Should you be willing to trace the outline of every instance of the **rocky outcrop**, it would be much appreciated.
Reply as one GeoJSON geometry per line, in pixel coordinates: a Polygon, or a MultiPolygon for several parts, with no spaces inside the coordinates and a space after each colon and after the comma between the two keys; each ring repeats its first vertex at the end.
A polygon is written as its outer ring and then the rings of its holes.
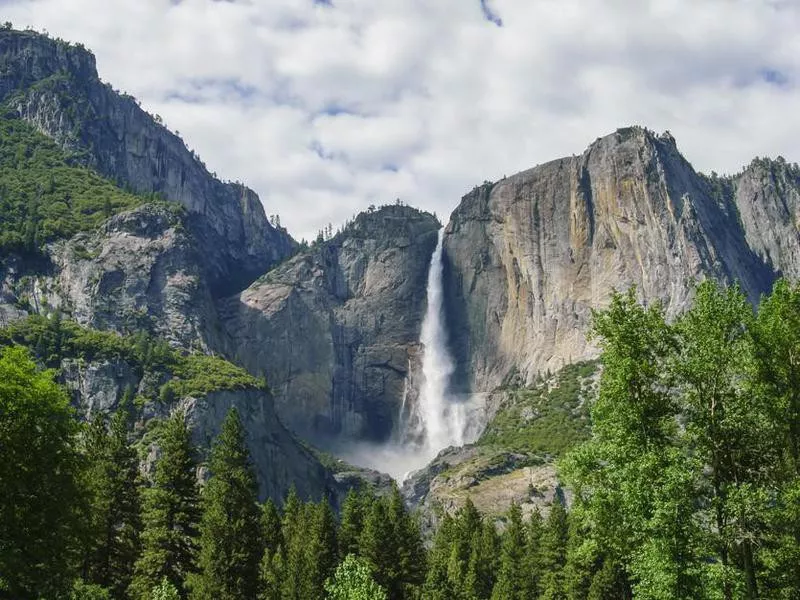
{"type": "Polygon", "coordinates": [[[215,336],[216,312],[207,283],[202,274],[200,255],[193,240],[184,227],[182,215],[167,204],[145,205],[113,217],[97,233],[80,235],[52,249],[53,260],[56,265],[54,286],[58,293],[53,295],[50,304],[62,303],[62,310],[80,323],[99,329],[109,329],[121,332],[148,331],[182,347],[206,346],[205,339],[215,336]]]}
{"type": "Polygon", "coordinates": [[[84,48],[31,32],[1,30],[0,35],[0,100],[13,114],[26,120],[71,152],[75,158],[115,181],[141,194],[157,194],[168,200],[178,202],[188,209],[187,227],[204,253],[203,267],[210,288],[218,294],[240,289],[293,251],[295,243],[285,231],[270,226],[256,193],[239,184],[224,183],[208,172],[203,163],[182,141],[141,108],[133,97],[119,93],[98,78],[94,56],[84,48]]]}
{"type": "Polygon", "coordinates": [[[426,300],[427,271],[440,226],[433,215],[404,206],[388,206],[359,216],[344,231],[287,261],[223,304],[219,312],[230,341],[228,355],[255,375],[264,376],[275,393],[278,415],[292,430],[317,442],[326,437],[385,439],[391,431],[402,401],[406,376],[417,360],[419,333],[426,300]]]}
{"type": "Polygon", "coordinates": [[[229,410],[236,407],[246,431],[248,447],[259,484],[259,496],[263,500],[268,497],[280,503],[293,484],[301,496],[307,498],[340,497],[352,482],[339,483],[326,470],[323,465],[284,428],[276,416],[272,399],[266,391],[254,389],[216,391],[199,398],[187,397],[168,403],[152,400],[154,389],[150,374],[122,360],[86,361],[75,359],[63,359],[59,378],[71,395],[73,403],[81,417],[87,418],[114,413],[125,395],[135,399],[137,419],[136,430],[147,457],[157,453],[152,436],[147,435],[156,419],[162,419],[177,411],[184,413],[192,431],[193,442],[199,450],[200,460],[204,459],[229,410]]]}
{"type": "Polygon", "coordinates": [[[193,239],[184,226],[184,212],[180,206],[167,203],[150,203],[110,218],[98,231],[78,234],[71,239],[50,245],[46,258],[33,266],[19,259],[2,261],[5,276],[0,292],[0,324],[23,317],[28,313],[48,313],[56,309],[85,326],[124,333],[144,331],[167,340],[174,346],[199,349],[212,348],[220,336],[215,304],[201,267],[202,259],[193,239]]]}
{"type": "Polygon", "coordinates": [[[126,393],[133,393],[138,389],[141,378],[134,367],[123,360],[87,362],[79,359],[66,358],[62,360],[59,378],[71,395],[73,404],[83,418],[90,419],[99,414],[104,415],[113,413],[126,393]]]}
{"type": "Polygon", "coordinates": [[[403,484],[401,491],[407,503],[418,511],[424,532],[435,530],[443,513],[453,514],[470,499],[481,513],[492,519],[498,519],[504,515],[513,503],[519,505],[525,516],[536,510],[546,517],[557,495],[569,504],[572,496],[559,485],[554,464],[532,454],[508,452],[501,449],[468,445],[460,448],[451,447],[444,450],[426,467],[414,473],[403,484]]]}
{"type": "Polygon", "coordinates": [[[259,485],[259,495],[262,500],[269,497],[280,504],[293,484],[302,497],[319,499],[337,496],[339,486],[320,463],[283,427],[274,411],[274,403],[267,393],[257,390],[221,391],[212,393],[200,399],[186,398],[177,404],[174,410],[180,410],[185,412],[193,432],[193,440],[199,448],[208,449],[221,428],[223,422],[230,409],[236,407],[246,431],[248,447],[259,485]]]}
{"type": "Polygon", "coordinates": [[[735,177],[722,180],[700,176],[681,155],[669,133],[658,136],[645,129],[633,126],[597,140],[581,155],[554,161],[471,191],[453,213],[444,240],[446,293],[453,352],[457,359],[459,384],[470,390],[491,390],[515,370],[529,380],[538,372],[594,355],[594,349],[584,340],[592,309],[605,306],[613,289],[623,290],[634,284],[644,301],[662,301],[671,317],[688,307],[695,280],[711,277],[726,282],[738,281],[753,302],[769,289],[777,273],[798,273],[798,179],[794,170],[784,165],[777,174],[756,164],[735,177]]]}
{"type": "Polygon", "coordinates": [[[729,182],[729,188],[739,213],[748,244],[761,260],[777,273],[794,280],[800,279],[800,193],[800,170],[796,164],[789,165],[782,157],[776,160],[756,159],[740,174],[729,182]]]}

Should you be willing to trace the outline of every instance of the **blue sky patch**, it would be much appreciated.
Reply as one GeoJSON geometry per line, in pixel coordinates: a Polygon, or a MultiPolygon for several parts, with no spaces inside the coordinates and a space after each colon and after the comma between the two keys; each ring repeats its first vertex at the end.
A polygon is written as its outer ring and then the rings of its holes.
{"type": "Polygon", "coordinates": [[[788,75],[777,69],[767,67],[761,69],[759,72],[761,79],[765,82],[780,88],[784,88],[789,87],[790,83],[788,75]]]}
{"type": "Polygon", "coordinates": [[[332,103],[323,107],[317,114],[329,116],[348,115],[358,115],[355,111],[351,110],[344,106],[336,103],[332,103]]]}
{"type": "Polygon", "coordinates": [[[502,20],[499,16],[491,7],[488,0],[480,0],[482,10],[485,18],[492,23],[500,27],[504,26],[502,20]]]}

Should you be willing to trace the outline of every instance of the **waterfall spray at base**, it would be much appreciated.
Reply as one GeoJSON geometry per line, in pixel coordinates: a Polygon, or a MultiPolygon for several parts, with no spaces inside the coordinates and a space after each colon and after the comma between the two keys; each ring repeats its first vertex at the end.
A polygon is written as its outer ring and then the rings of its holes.
{"type": "Polygon", "coordinates": [[[382,445],[355,445],[341,453],[346,460],[385,472],[400,480],[405,479],[409,473],[426,465],[443,449],[449,446],[459,446],[472,441],[477,433],[477,428],[470,416],[474,411],[470,403],[457,398],[449,391],[454,364],[448,348],[445,315],[442,256],[444,228],[439,231],[436,247],[430,261],[427,285],[427,308],[422,322],[420,340],[423,352],[421,364],[421,379],[416,396],[416,401],[408,402],[409,392],[408,379],[399,417],[397,432],[392,441],[382,445]]]}

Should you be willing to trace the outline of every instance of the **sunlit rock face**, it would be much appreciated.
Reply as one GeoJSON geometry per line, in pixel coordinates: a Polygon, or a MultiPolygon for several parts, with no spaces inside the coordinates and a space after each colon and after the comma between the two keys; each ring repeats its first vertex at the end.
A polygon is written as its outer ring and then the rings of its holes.
{"type": "Polygon", "coordinates": [[[757,160],[737,176],[726,178],[700,176],[681,155],[671,134],[658,135],[635,126],[598,139],[583,154],[550,162],[492,184],[474,188],[453,213],[444,239],[447,312],[459,383],[468,390],[491,390],[515,370],[528,379],[541,370],[554,369],[596,353],[585,337],[593,309],[607,305],[611,292],[635,285],[642,300],[662,302],[671,317],[688,307],[695,281],[708,277],[739,284],[754,303],[780,273],[796,277],[800,268],[799,201],[800,178],[797,169],[782,161],[757,160]]]}

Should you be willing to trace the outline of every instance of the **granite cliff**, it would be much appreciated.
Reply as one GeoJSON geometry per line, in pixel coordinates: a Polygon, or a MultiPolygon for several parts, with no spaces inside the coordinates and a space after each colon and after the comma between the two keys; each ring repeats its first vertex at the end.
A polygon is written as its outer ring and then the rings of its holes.
{"type": "Polygon", "coordinates": [[[458,385],[473,391],[491,390],[514,373],[529,381],[536,373],[595,355],[585,336],[592,309],[604,306],[612,289],[624,290],[635,284],[644,301],[662,301],[672,317],[687,307],[695,281],[709,277],[730,283],[738,282],[754,303],[780,273],[796,279],[800,266],[800,171],[783,160],[758,159],[734,177],[699,175],[679,152],[670,133],[657,135],[641,127],[630,127],[598,139],[583,154],[550,162],[491,184],[481,185],[465,196],[450,218],[444,242],[446,287],[451,344],[458,361],[458,385]]]}
{"type": "Polygon", "coordinates": [[[392,205],[358,215],[343,231],[288,260],[221,305],[221,321],[228,335],[229,355],[252,373],[267,377],[275,393],[278,415],[292,430],[316,440],[327,438],[385,440],[397,421],[408,375],[418,369],[419,335],[424,308],[428,267],[440,226],[434,216],[405,206],[392,205]]]}
{"type": "MultiPolygon", "coordinates": [[[[226,407],[239,406],[252,437],[263,493],[278,497],[292,480],[310,495],[331,491],[331,475],[284,427],[323,445],[358,440],[385,441],[395,432],[403,403],[414,403],[422,349],[419,342],[429,264],[440,226],[435,216],[398,204],[360,214],[338,234],[301,249],[284,230],[270,226],[258,197],[244,185],[220,182],[187,146],[134,100],[98,79],[93,55],[82,47],[30,32],[0,32],[0,119],[23,123],[56,144],[66,163],[98,174],[140,199],[124,210],[105,212],[98,225],[48,241],[33,253],[0,253],[0,326],[32,314],[61,314],[93,329],[130,333],[145,331],[181,352],[219,354],[269,382],[270,390],[223,390],[198,398],[184,396],[162,406],[142,404],[141,427],[172,410],[189,409],[197,441],[205,445],[217,429],[226,407]]],[[[688,306],[695,281],[707,277],[739,283],[754,303],[779,275],[800,278],[800,168],[783,160],[756,159],[736,176],[698,174],[680,153],[672,136],[632,126],[598,139],[583,154],[553,161],[468,192],[446,225],[443,252],[447,327],[457,368],[452,387],[461,392],[491,394],[501,385],[529,386],[538,374],[596,355],[585,337],[592,309],[604,306],[612,290],[636,285],[643,300],[663,302],[672,317],[688,306]]],[[[437,490],[455,502],[474,482],[500,474],[512,477],[514,495],[527,498],[526,477],[554,474],[519,448],[485,448],[447,454],[434,465],[440,476],[417,475],[413,499],[426,502],[422,488],[437,490]]],[[[151,402],[159,384],[124,363],[66,363],[60,369],[81,411],[114,410],[127,386],[148,391],[151,402]]],[[[485,498],[495,498],[495,488],[484,486],[485,498]]]]}

